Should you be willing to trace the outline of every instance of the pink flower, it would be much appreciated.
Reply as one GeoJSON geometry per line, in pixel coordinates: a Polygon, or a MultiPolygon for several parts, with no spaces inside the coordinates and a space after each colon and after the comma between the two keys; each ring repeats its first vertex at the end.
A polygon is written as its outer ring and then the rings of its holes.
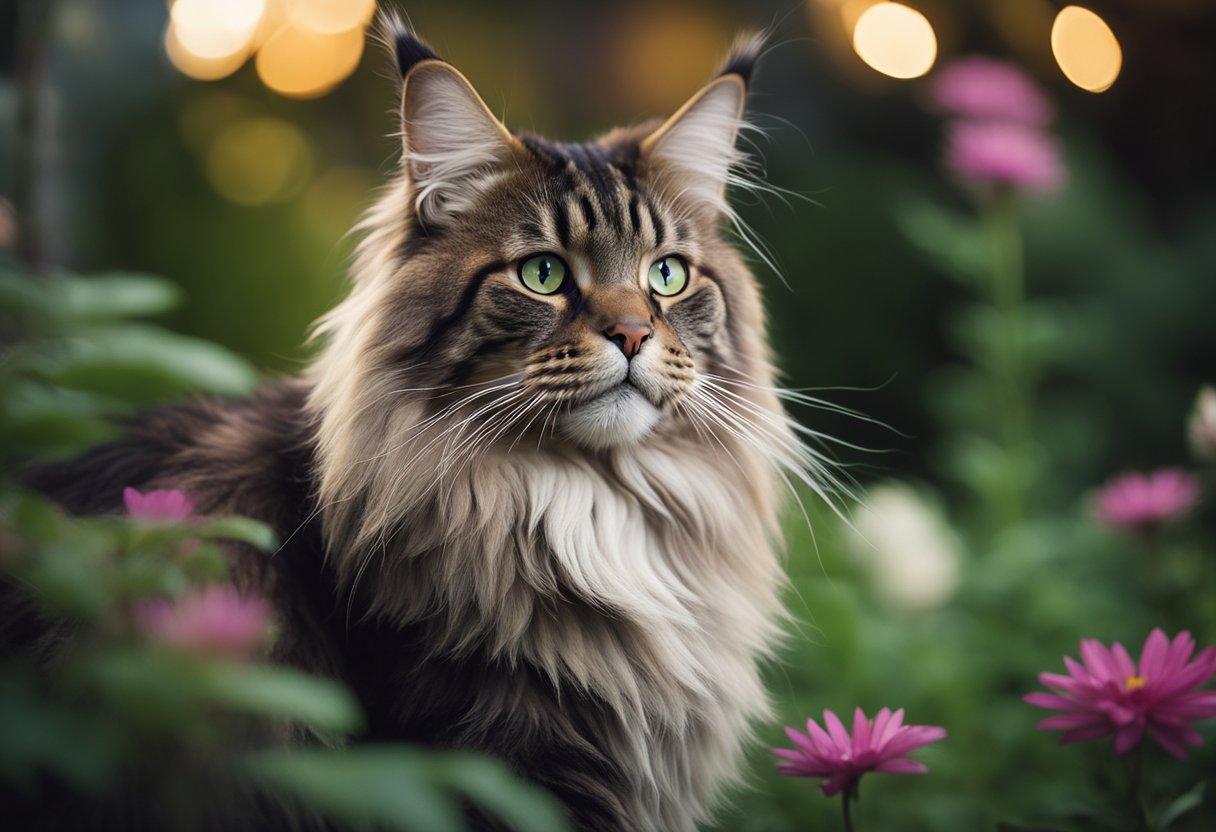
{"type": "Polygon", "coordinates": [[[1095,506],[1097,517],[1108,525],[1135,531],[1143,531],[1184,515],[1197,501],[1199,490],[1198,480],[1179,468],[1165,468],[1147,475],[1136,473],[1126,473],[1108,482],[1097,494],[1095,506]]]}
{"type": "Polygon", "coordinates": [[[974,120],[1007,122],[1032,127],[1042,127],[1049,123],[1053,114],[1052,104],[1029,76],[1014,65],[979,55],[974,55],[955,60],[941,69],[933,78],[930,93],[934,103],[940,110],[974,120]]]}
{"type": "Polygon", "coordinates": [[[175,602],[159,598],[140,602],[134,610],[136,629],[152,641],[183,652],[226,656],[239,659],[248,658],[254,647],[264,639],[268,629],[270,609],[266,601],[260,598],[240,596],[232,585],[191,589],[175,602]]]}
{"type": "Polygon", "coordinates": [[[1114,733],[1114,751],[1123,755],[1139,743],[1146,729],[1169,754],[1185,760],[1185,746],[1201,746],[1202,738],[1187,723],[1216,716],[1216,690],[1194,690],[1216,674],[1216,647],[1205,648],[1194,661],[1189,661],[1196,645],[1188,632],[1179,633],[1171,642],[1160,629],[1154,629],[1146,639],[1138,668],[1118,641],[1110,649],[1095,640],[1081,640],[1082,666],[1069,657],[1063,658],[1070,675],[1040,673],[1040,682],[1056,693],[1034,692],[1023,697],[1029,704],[1064,712],[1040,721],[1039,730],[1064,730],[1060,744],[1094,739],[1114,733]]]}
{"type": "Polygon", "coordinates": [[[1043,192],[1055,191],[1064,181],[1064,172],[1055,140],[1035,129],[1013,123],[960,121],[951,126],[947,142],[947,165],[965,180],[980,185],[1005,186],[1043,192]]]}
{"type": "Polygon", "coordinates": [[[123,490],[124,505],[128,515],[141,520],[164,521],[179,521],[187,519],[193,511],[193,505],[183,492],[176,490],[154,490],[143,494],[130,486],[123,490]]]}
{"type": "Polygon", "coordinates": [[[905,756],[911,751],[946,737],[946,730],[940,727],[902,725],[904,712],[901,708],[892,714],[889,709],[883,708],[872,721],[868,720],[859,707],[854,713],[852,738],[837,716],[830,710],[824,710],[825,731],[812,719],[808,719],[806,735],[789,726],[784,730],[797,747],[793,749],[773,748],[770,752],[787,761],[778,765],[778,771],[783,775],[828,778],[820,785],[825,795],[832,796],[842,791],[851,792],[864,774],[871,771],[908,774],[924,773],[928,770],[923,764],[905,756]]]}

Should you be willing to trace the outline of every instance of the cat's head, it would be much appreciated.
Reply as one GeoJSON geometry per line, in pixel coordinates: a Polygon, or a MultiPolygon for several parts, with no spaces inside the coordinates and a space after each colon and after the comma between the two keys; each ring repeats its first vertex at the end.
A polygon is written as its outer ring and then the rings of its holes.
{"type": "Polygon", "coordinates": [[[358,413],[387,412],[393,402],[427,400],[431,428],[459,422],[467,443],[519,442],[525,433],[594,450],[633,445],[672,430],[691,434],[714,425],[697,414],[702,381],[726,377],[764,384],[770,378],[757,283],[725,235],[732,216],[726,188],[738,182],[742,154],[736,149],[749,77],[760,46],[759,37],[741,37],[720,73],[667,119],[618,130],[586,143],[560,143],[509,130],[490,110],[464,76],[403,25],[390,21],[386,28],[401,78],[401,171],[364,221],[365,237],[356,256],[351,296],[319,324],[328,343],[315,369],[314,405],[349,427],[358,413]]]}

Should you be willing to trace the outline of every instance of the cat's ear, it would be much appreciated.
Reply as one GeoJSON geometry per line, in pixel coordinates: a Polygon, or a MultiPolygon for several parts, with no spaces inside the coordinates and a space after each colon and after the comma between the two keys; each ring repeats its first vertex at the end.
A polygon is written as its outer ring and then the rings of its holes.
{"type": "Polygon", "coordinates": [[[735,146],[741,125],[748,81],[763,43],[761,35],[750,34],[740,37],[718,76],[694,95],[671,117],[641,142],[640,149],[643,158],[656,175],[667,179],[681,195],[722,213],[727,213],[726,188],[731,181],[732,170],[743,157],[735,146]]]}
{"type": "Polygon", "coordinates": [[[403,24],[388,22],[402,83],[401,110],[403,157],[416,214],[424,225],[441,226],[472,205],[499,168],[517,152],[520,143],[491,112],[465,77],[442,59],[403,24]]]}

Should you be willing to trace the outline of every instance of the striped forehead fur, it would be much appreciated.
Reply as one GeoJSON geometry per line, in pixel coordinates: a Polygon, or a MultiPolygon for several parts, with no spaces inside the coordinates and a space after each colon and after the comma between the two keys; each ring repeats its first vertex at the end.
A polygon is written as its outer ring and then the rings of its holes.
{"type": "MultiPolygon", "coordinates": [[[[658,173],[640,155],[650,126],[613,132],[595,144],[563,145],[524,135],[514,138],[525,153],[497,172],[489,161],[469,204],[441,203],[442,223],[426,223],[409,162],[361,222],[349,296],[317,324],[322,346],[311,368],[309,409],[317,425],[319,497],[329,555],[355,607],[385,621],[427,627],[435,655],[486,656],[497,668],[533,667],[555,692],[577,692],[592,744],[622,771],[623,829],[690,830],[705,817],[736,773],[749,723],[768,710],[756,663],[772,649],[779,619],[778,513],[783,476],[809,477],[811,462],[796,440],[775,393],[758,285],[699,198],[658,173]],[[541,242],[550,250],[576,249],[604,275],[637,272],[624,252],[663,252],[678,244],[699,264],[697,289],[656,315],[672,340],[671,352],[649,351],[666,371],[696,379],[650,434],[635,442],[592,451],[545,433],[545,413],[512,427],[540,432],[523,442],[495,419],[528,404],[514,374],[469,382],[453,370],[495,357],[506,366],[531,354],[528,340],[494,322],[512,265],[541,242]]],[[[531,299],[537,321],[515,325],[526,332],[577,318],[580,305],[550,306],[531,299]]],[[[403,28],[393,36],[404,72],[436,57],[403,28]]],[[[571,716],[514,706],[510,719],[535,721],[530,730],[559,730],[571,716]]],[[[556,345],[544,353],[556,368],[581,360],[577,345],[556,345]]],[[[468,730],[506,716],[490,701],[468,730]]],[[[743,52],[727,63],[742,78],[751,70],[743,52]]]]}

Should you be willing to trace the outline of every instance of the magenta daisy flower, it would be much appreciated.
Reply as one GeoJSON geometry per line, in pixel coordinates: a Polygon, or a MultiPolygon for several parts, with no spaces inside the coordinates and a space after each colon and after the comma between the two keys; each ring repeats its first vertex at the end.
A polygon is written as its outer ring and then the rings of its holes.
{"type": "Polygon", "coordinates": [[[238,659],[248,658],[256,646],[265,638],[269,625],[270,607],[264,599],[253,597],[242,597],[232,585],[224,585],[191,590],[174,602],[163,599],[154,599],[141,602],[134,609],[134,619],[137,630],[152,641],[182,652],[226,656],[238,659]]]}
{"type": "Polygon", "coordinates": [[[1144,531],[1182,516],[1196,503],[1199,493],[1199,483],[1193,476],[1178,468],[1164,468],[1150,474],[1126,473],[1108,482],[1097,494],[1095,508],[1097,517],[1108,525],[1134,531],[1144,531]]]}
{"type": "Polygon", "coordinates": [[[904,709],[893,712],[884,707],[871,722],[859,707],[854,714],[852,737],[839,719],[830,709],[823,712],[826,731],[812,719],[807,720],[807,734],[786,726],[785,731],[795,745],[795,749],[773,748],[770,752],[786,761],[778,764],[777,769],[782,775],[826,778],[820,786],[826,796],[832,796],[842,791],[853,793],[861,777],[869,771],[906,774],[918,774],[927,772],[925,765],[906,756],[911,751],[946,737],[946,731],[942,727],[903,725],[904,709]]]}
{"type": "Polygon", "coordinates": [[[1039,730],[1062,730],[1061,744],[1089,740],[1114,734],[1114,752],[1124,755],[1138,744],[1146,731],[1172,756],[1186,760],[1185,747],[1202,745],[1202,738],[1188,723],[1216,716],[1216,690],[1195,690],[1216,674],[1216,647],[1207,647],[1191,662],[1196,643],[1188,632],[1180,632],[1171,642],[1160,629],[1154,629],[1146,640],[1137,666],[1118,641],[1110,648],[1094,640],[1082,640],[1080,646],[1083,665],[1066,656],[1064,660],[1069,676],[1042,672],[1039,677],[1042,684],[1056,692],[1028,693],[1023,699],[1030,704],[1063,712],[1040,721],[1039,730]]]}
{"type": "Polygon", "coordinates": [[[128,486],[123,492],[124,506],[127,514],[135,519],[172,522],[186,520],[193,511],[193,504],[183,492],[178,490],[155,490],[144,493],[128,486]]]}

